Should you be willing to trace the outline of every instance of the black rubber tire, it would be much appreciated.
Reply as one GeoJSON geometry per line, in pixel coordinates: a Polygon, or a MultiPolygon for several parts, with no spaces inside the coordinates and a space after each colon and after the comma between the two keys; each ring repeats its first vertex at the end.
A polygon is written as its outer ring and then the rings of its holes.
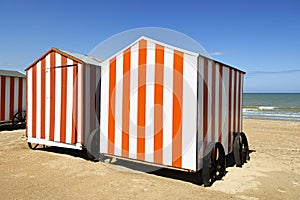
{"type": "Polygon", "coordinates": [[[225,174],[226,170],[226,163],[225,152],[222,144],[218,142],[216,143],[211,143],[208,147],[204,156],[203,161],[202,176],[204,187],[208,187],[212,185],[216,180],[220,180],[225,174]],[[217,157],[218,154],[218,159],[217,157]]]}
{"type": "Polygon", "coordinates": [[[245,133],[241,132],[239,133],[237,133],[234,139],[234,156],[235,162],[237,167],[242,167],[243,164],[247,162],[247,160],[250,160],[249,151],[248,141],[246,136],[245,133]]]}
{"type": "Polygon", "coordinates": [[[85,145],[86,149],[87,158],[92,161],[99,161],[100,156],[99,151],[100,153],[100,129],[96,129],[91,132],[85,145]]]}
{"type": "Polygon", "coordinates": [[[17,126],[20,122],[22,126],[25,126],[26,124],[26,113],[25,111],[21,111],[16,113],[15,113],[12,119],[12,125],[15,126],[17,126]]]}

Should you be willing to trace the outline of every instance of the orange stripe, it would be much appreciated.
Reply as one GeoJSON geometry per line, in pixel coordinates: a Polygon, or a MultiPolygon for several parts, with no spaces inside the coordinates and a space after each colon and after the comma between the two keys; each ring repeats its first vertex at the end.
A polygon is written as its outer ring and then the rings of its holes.
{"type": "Polygon", "coordinates": [[[114,154],[115,133],[115,117],[114,119],[115,113],[115,94],[114,94],[116,83],[116,57],[114,57],[114,58],[110,60],[110,69],[109,88],[109,102],[108,121],[108,154],[114,154]]]}
{"type": "Polygon", "coordinates": [[[78,82],[77,78],[78,72],[78,64],[75,60],[73,63],[75,65],[77,65],[73,67],[73,92],[74,92],[73,96],[73,100],[72,117],[72,131],[71,144],[75,144],[76,143],[77,135],[77,127],[78,117],[77,119],[78,105],[77,101],[78,95],[78,82]]]}
{"type": "Polygon", "coordinates": [[[222,113],[222,98],[223,82],[223,68],[222,64],[219,64],[219,124],[218,128],[219,136],[218,140],[221,144],[222,142],[222,118],[223,120],[222,113]]]}
{"type": "Polygon", "coordinates": [[[10,106],[9,119],[12,119],[14,114],[14,89],[15,91],[14,86],[14,77],[10,77],[10,106]]]}
{"type": "Polygon", "coordinates": [[[216,64],[213,60],[212,63],[212,80],[211,103],[212,110],[211,111],[211,116],[212,114],[211,121],[211,141],[215,141],[215,133],[216,135],[215,124],[216,108],[215,109],[216,103],[216,93],[215,95],[216,87],[216,64]]]}
{"type": "Polygon", "coordinates": [[[49,126],[50,124],[49,131],[49,139],[50,141],[54,141],[54,136],[55,118],[55,91],[56,83],[55,85],[56,80],[55,73],[56,71],[54,67],[56,66],[56,61],[55,52],[51,52],[50,55],[50,92],[50,119],[49,126]]]}
{"type": "Polygon", "coordinates": [[[183,86],[183,53],[178,51],[174,51],[174,59],[173,63],[174,67],[173,74],[173,114],[172,135],[173,142],[172,147],[172,165],[176,167],[181,167],[182,163],[182,108],[183,86]]]}
{"type": "MultiPolygon", "coordinates": [[[[154,103],[155,107],[154,112],[154,162],[157,163],[162,164],[163,156],[163,124],[163,88],[164,66],[164,47],[159,45],[156,45],[155,54],[155,78],[154,99],[154,103]]],[[[176,69],[180,71],[182,67],[183,66],[176,65],[176,69]]],[[[175,55],[178,56],[180,55],[175,55]]]]}
{"type": "Polygon", "coordinates": [[[1,101],[0,103],[1,107],[0,112],[1,110],[0,115],[0,121],[6,120],[4,119],[5,117],[5,94],[6,90],[5,92],[6,84],[6,77],[4,76],[0,76],[1,80],[1,94],[0,101],[1,101]]]}
{"type": "Polygon", "coordinates": [[[41,139],[45,139],[45,110],[46,102],[45,104],[46,96],[46,86],[45,88],[46,80],[46,60],[45,58],[41,60],[41,98],[41,128],[40,132],[41,134],[41,139]]]}
{"type": "Polygon", "coordinates": [[[36,67],[38,66],[34,65],[36,66],[32,67],[32,97],[31,96],[32,100],[32,138],[36,138],[36,108],[37,104],[36,100],[37,96],[36,91],[36,67]]]}
{"type": "Polygon", "coordinates": [[[19,87],[18,94],[18,112],[20,112],[24,109],[22,109],[23,101],[23,78],[18,78],[19,82],[19,86],[17,87],[19,87]]]}
{"type": "Polygon", "coordinates": [[[203,151],[204,153],[207,145],[207,141],[208,123],[208,59],[204,58],[204,74],[203,94],[203,143],[203,151]]]}
{"type": "Polygon", "coordinates": [[[231,112],[232,106],[232,101],[231,103],[232,99],[232,70],[230,67],[229,72],[229,89],[228,87],[229,93],[229,104],[228,109],[229,107],[228,116],[228,152],[232,151],[231,150],[231,136],[232,132],[231,127],[231,120],[232,110],[231,112]]]}
{"type": "MultiPolygon", "coordinates": [[[[61,68],[61,111],[60,132],[60,141],[61,143],[65,143],[66,141],[66,112],[67,94],[67,69],[68,68],[65,67],[61,68]]],[[[61,59],[61,65],[63,66],[67,65],[67,58],[64,56],[62,56],[61,59]]]]}
{"type": "Polygon", "coordinates": [[[145,118],[146,98],[146,58],[147,46],[147,42],[146,40],[142,40],[140,41],[139,42],[139,48],[138,69],[138,95],[137,126],[137,159],[142,160],[146,159],[145,158],[145,118]]]}
{"type": "Polygon", "coordinates": [[[131,53],[130,49],[128,49],[124,52],[123,59],[123,91],[122,110],[122,156],[127,157],[129,156],[129,129],[130,109],[130,69],[131,53]]]}

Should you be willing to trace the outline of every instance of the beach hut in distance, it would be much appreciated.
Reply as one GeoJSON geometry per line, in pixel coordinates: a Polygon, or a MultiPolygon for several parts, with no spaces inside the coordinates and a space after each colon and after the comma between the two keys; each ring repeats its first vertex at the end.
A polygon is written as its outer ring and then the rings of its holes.
{"type": "Polygon", "coordinates": [[[128,159],[154,165],[194,172],[202,170],[202,179],[205,186],[209,186],[217,179],[225,175],[226,161],[225,156],[233,153],[237,166],[242,166],[249,158],[248,142],[246,136],[242,131],[242,101],[244,72],[240,70],[190,51],[179,48],[145,37],[141,37],[106,60],[102,60],[53,48],[26,69],[26,73],[28,85],[27,106],[27,139],[29,146],[33,148],[32,143],[53,146],[81,149],[85,149],[90,159],[102,160],[104,156],[115,157],[119,159],[128,159]]]}
{"type": "Polygon", "coordinates": [[[26,116],[26,75],[18,71],[6,70],[0,69],[0,122],[1,124],[9,122],[10,123],[11,121],[14,126],[20,123],[25,124],[26,116]]]}

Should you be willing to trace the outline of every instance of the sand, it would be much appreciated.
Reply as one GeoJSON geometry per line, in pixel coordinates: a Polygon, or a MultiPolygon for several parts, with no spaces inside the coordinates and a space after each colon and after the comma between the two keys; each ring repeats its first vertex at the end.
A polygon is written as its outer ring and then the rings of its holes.
{"type": "Polygon", "coordinates": [[[130,162],[118,161],[113,164],[98,162],[93,162],[85,160],[80,151],[62,150],[58,148],[50,148],[31,151],[27,146],[24,130],[6,131],[0,132],[0,199],[29,199],[33,198],[48,199],[58,199],[62,198],[69,199],[159,199],[233,199],[300,199],[300,123],[294,122],[253,120],[245,119],[243,125],[249,141],[252,152],[250,156],[251,160],[240,169],[233,166],[227,168],[227,175],[221,180],[216,182],[208,189],[198,185],[200,175],[164,169],[154,173],[147,173],[131,169],[130,162]]]}

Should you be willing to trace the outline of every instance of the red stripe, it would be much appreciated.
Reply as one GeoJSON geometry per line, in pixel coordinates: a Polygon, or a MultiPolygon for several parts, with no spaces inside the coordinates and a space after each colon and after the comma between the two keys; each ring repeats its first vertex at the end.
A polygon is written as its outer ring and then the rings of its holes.
{"type": "Polygon", "coordinates": [[[172,148],[172,165],[180,168],[182,165],[182,107],[183,85],[183,53],[175,50],[174,53],[174,59],[173,63],[174,67],[173,74],[173,112],[172,137],[173,141],[172,148]]]}
{"type": "Polygon", "coordinates": [[[237,72],[235,69],[234,74],[234,115],[233,119],[234,119],[233,123],[234,127],[233,128],[233,132],[234,132],[238,131],[236,129],[237,125],[236,127],[237,123],[237,108],[236,110],[237,106],[237,72]]]}
{"type": "Polygon", "coordinates": [[[5,120],[5,104],[6,88],[6,78],[7,77],[3,76],[1,78],[1,109],[0,116],[0,120],[3,121],[5,120]]]}
{"type": "Polygon", "coordinates": [[[122,110],[122,156],[127,157],[128,157],[129,153],[129,129],[130,109],[130,69],[131,53],[130,49],[128,49],[124,52],[123,59],[123,91],[122,110]]]}
{"type": "MultiPolygon", "coordinates": [[[[68,68],[65,67],[61,68],[61,111],[60,116],[61,114],[60,129],[60,141],[61,143],[65,143],[66,141],[66,115],[67,91],[67,69],[68,68]]],[[[66,57],[62,55],[61,60],[61,65],[63,66],[67,65],[67,59],[66,57]]]]}
{"type": "Polygon", "coordinates": [[[229,88],[228,86],[229,94],[229,100],[228,98],[229,103],[228,110],[229,108],[228,113],[228,152],[232,151],[231,150],[231,137],[232,131],[231,122],[232,110],[231,112],[232,108],[232,70],[230,67],[229,72],[229,88]]]}
{"type": "Polygon", "coordinates": [[[138,95],[137,126],[137,159],[142,160],[144,160],[145,156],[145,119],[146,99],[146,63],[147,41],[145,40],[140,40],[139,43],[139,48],[138,69],[138,95]]]}
{"type": "Polygon", "coordinates": [[[24,109],[22,108],[23,102],[23,80],[25,79],[21,78],[18,78],[19,83],[18,98],[18,112],[20,112],[24,109]]]}
{"type": "Polygon", "coordinates": [[[216,93],[215,95],[216,89],[216,64],[213,60],[212,63],[212,83],[211,100],[211,108],[212,106],[211,115],[212,115],[211,120],[211,141],[215,141],[215,133],[216,135],[215,125],[216,107],[215,109],[216,103],[216,93]]]}
{"type": "MultiPolygon", "coordinates": [[[[155,106],[154,113],[154,162],[157,163],[162,164],[163,156],[163,102],[163,88],[164,66],[164,47],[159,45],[156,45],[155,54],[155,79],[154,98],[154,102],[155,106]]],[[[176,64],[176,70],[182,70],[182,66],[177,66],[176,64]]],[[[181,60],[176,57],[176,59],[178,59],[181,63],[181,60]]],[[[178,163],[175,164],[179,164],[179,161],[178,163]]]]}
{"type": "Polygon", "coordinates": [[[208,59],[204,58],[204,75],[203,80],[204,78],[203,91],[203,150],[204,148],[203,152],[205,151],[207,144],[208,125],[208,98],[209,100],[208,93],[208,59]]]}
{"type": "Polygon", "coordinates": [[[14,85],[14,77],[10,77],[10,107],[9,118],[12,119],[14,114],[14,90],[15,92],[14,85]]]}
{"type": "Polygon", "coordinates": [[[49,139],[50,141],[54,141],[54,136],[55,118],[55,94],[56,80],[55,73],[56,71],[54,67],[56,66],[56,61],[55,52],[51,52],[50,55],[50,92],[50,119],[49,126],[50,124],[49,131],[49,139]]]}
{"type": "Polygon", "coordinates": [[[114,58],[110,60],[110,67],[109,65],[110,70],[109,87],[109,102],[108,121],[108,154],[114,154],[115,133],[115,117],[114,119],[115,113],[115,94],[114,94],[116,83],[116,59],[114,56],[114,58]]]}
{"type": "Polygon", "coordinates": [[[32,67],[32,97],[31,96],[32,100],[32,138],[36,138],[36,109],[37,101],[36,103],[37,99],[36,101],[37,96],[36,85],[37,87],[36,80],[36,67],[38,66],[34,65],[36,66],[32,67]]]}
{"type": "Polygon", "coordinates": [[[241,132],[241,108],[242,110],[241,105],[241,98],[243,94],[242,91],[242,83],[241,85],[242,77],[241,79],[242,75],[239,71],[239,86],[238,101],[238,131],[241,132]]]}
{"type": "Polygon", "coordinates": [[[45,58],[41,60],[41,98],[40,96],[41,102],[41,128],[40,126],[41,139],[45,139],[45,110],[46,102],[45,104],[46,98],[46,86],[45,88],[46,82],[46,60],[45,58]]]}
{"type": "Polygon", "coordinates": [[[78,117],[77,113],[78,111],[78,99],[77,101],[78,95],[78,79],[77,81],[78,75],[78,64],[75,60],[73,63],[75,66],[73,68],[73,92],[74,92],[73,96],[73,100],[72,117],[72,131],[71,144],[75,144],[76,143],[77,135],[78,117]]]}
{"type": "Polygon", "coordinates": [[[223,120],[222,111],[222,99],[223,83],[223,68],[222,64],[219,64],[219,129],[218,127],[219,136],[218,140],[221,144],[222,142],[222,118],[223,120]]]}

